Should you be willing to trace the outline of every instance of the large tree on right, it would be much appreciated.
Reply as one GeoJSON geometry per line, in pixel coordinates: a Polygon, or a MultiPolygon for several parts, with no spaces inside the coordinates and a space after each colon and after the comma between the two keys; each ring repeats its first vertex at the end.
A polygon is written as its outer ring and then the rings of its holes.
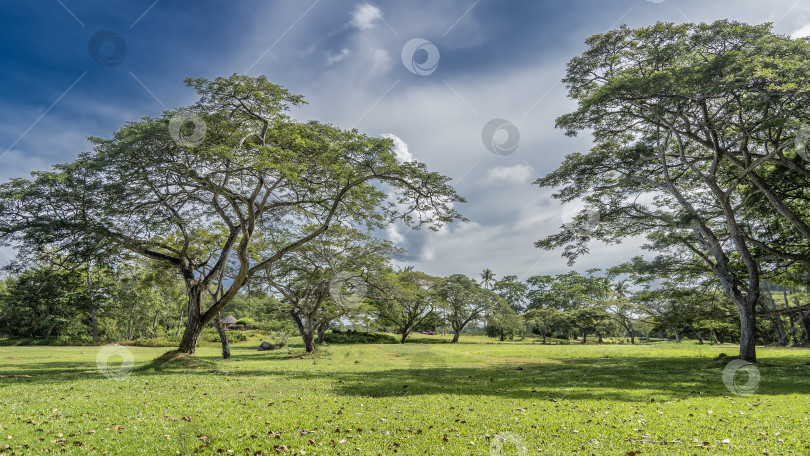
{"type": "Polygon", "coordinates": [[[810,123],[810,41],[773,34],[770,24],[756,26],[720,20],[711,24],[661,24],[635,29],[625,27],[589,38],[587,51],[570,61],[564,81],[578,109],[557,119],[557,126],[572,136],[583,130],[592,132],[595,145],[588,154],[570,154],[559,168],[536,182],[542,187],[557,187],[556,197],[565,202],[583,199],[587,206],[558,233],[536,243],[541,248],[565,247],[564,255],[571,261],[588,252],[588,244],[593,238],[613,244],[628,236],[647,236],[649,249],[701,263],[714,275],[739,312],[741,327],[740,358],[756,361],[754,306],[760,296],[760,283],[764,267],[810,266],[808,212],[810,169],[806,145],[810,123]]]}

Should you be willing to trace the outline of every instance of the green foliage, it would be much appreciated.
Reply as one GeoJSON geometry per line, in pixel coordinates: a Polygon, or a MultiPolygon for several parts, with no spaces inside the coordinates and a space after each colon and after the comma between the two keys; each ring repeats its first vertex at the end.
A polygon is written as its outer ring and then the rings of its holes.
{"type": "Polygon", "coordinates": [[[460,334],[470,322],[484,317],[499,305],[505,302],[500,296],[491,291],[484,289],[476,282],[461,274],[454,274],[444,280],[437,291],[438,297],[442,300],[441,304],[446,313],[448,321],[454,333],[454,342],[458,341],[460,334]]]}
{"type": "Polygon", "coordinates": [[[508,339],[513,341],[515,337],[522,338],[525,334],[527,329],[525,319],[519,315],[504,301],[495,307],[487,317],[486,322],[486,335],[489,337],[498,338],[502,341],[508,339]]]}
{"type": "Polygon", "coordinates": [[[400,341],[404,342],[411,333],[421,327],[434,327],[444,322],[437,311],[440,306],[437,289],[441,283],[441,279],[421,272],[410,270],[404,270],[397,272],[389,271],[380,273],[377,277],[377,283],[369,298],[372,308],[371,312],[380,326],[391,328],[401,336],[400,341]]]}
{"type": "Polygon", "coordinates": [[[83,274],[75,270],[67,270],[44,267],[38,267],[23,272],[8,283],[7,290],[0,294],[2,314],[0,321],[0,333],[10,337],[33,338],[42,337],[46,338],[59,336],[76,337],[88,333],[84,321],[87,316],[87,293],[83,274]]]}
{"type": "Polygon", "coordinates": [[[157,261],[181,276],[201,278],[189,284],[186,291],[194,325],[187,325],[187,346],[254,276],[263,273],[291,251],[344,224],[369,229],[382,227],[386,222],[399,220],[413,227],[426,226],[432,230],[462,217],[453,207],[463,200],[450,185],[450,178],[428,170],[424,164],[414,161],[398,162],[392,141],[313,121],[300,123],[288,117],[287,110],[303,103],[303,98],[261,77],[234,75],[226,78],[185,80],[199,94],[199,101],[188,108],[165,112],[158,118],[147,117],[125,124],[109,138],[90,138],[94,149],[68,164],[54,166],[53,171],[33,173],[31,180],[16,179],[0,185],[0,245],[20,245],[34,250],[52,246],[77,251],[95,247],[128,252],[157,261]],[[196,143],[177,138],[172,126],[183,117],[205,124],[206,132],[196,143]],[[201,307],[200,298],[208,293],[228,267],[233,273],[220,299],[201,307]],[[392,205],[385,201],[393,195],[392,205]]]}
{"type": "Polygon", "coordinates": [[[388,334],[378,333],[372,333],[357,331],[350,329],[344,332],[336,329],[324,334],[324,341],[329,344],[398,344],[399,342],[396,338],[388,334]]]}

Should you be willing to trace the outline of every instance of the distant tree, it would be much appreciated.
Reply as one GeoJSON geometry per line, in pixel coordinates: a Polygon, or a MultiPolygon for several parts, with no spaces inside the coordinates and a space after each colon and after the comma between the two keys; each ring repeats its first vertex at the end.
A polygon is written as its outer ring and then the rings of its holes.
{"type": "Polygon", "coordinates": [[[574,310],[602,302],[607,294],[607,286],[606,279],[590,275],[584,276],[576,271],[571,271],[555,276],[533,276],[526,280],[530,288],[527,293],[528,302],[528,309],[547,308],[552,307],[562,311],[574,310]]]}
{"type": "Polygon", "coordinates": [[[0,307],[2,314],[0,321],[0,332],[10,337],[47,338],[54,336],[82,336],[87,327],[81,322],[87,317],[88,304],[84,276],[77,270],[54,269],[40,266],[24,271],[18,276],[9,280],[5,285],[6,291],[0,294],[0,307]]]}
{"type": "Polygon", "coordinates": [[[489,290],[495,281],[495,274],[490,268],[485,268],[480,275],[481,280],[481,284],[483,285],[485,289],[489,290]]]}
{"type": "Polygon", "coordinates": [[[375,277],[387,267],[391,255],[398,250],[390,243],[379,240],[361,231],[338,225],[330,228],[325,234],[290,253],[266,272],[267,283],[284,298],[288,307],[288,313],[298,330],[308,353],[315,350],[316,335],[327,327],[330,322],[347,314],[365,308],[365,295],[370,277],[375,277]]]}
{"type": "Polygon", "coordinates": [[[547,344],[547,335],[551,334],[554,328],[564,322],[565,319],[563,313],[554,308],[539,308],[528,311],[524,316],[528,324],[532,327],[534,331],[542,336],[542,343],[547,344]]]}
{"type": "Polygon", "coordinates": [[[519,281],[517,276],[513,275],[509,275],[498,281],[493,285],[492,290],[505,299],[515,312],[522,312],[526,309],[528,286],[524,283],[519,281]]]}
{"type": "Polygon", "coordinates": [[[477,283],[462,274],[455,274],[445,279],[441,285],[438,292],[446,311],[448,321],[454,333],[452,343],[458,342],[460,334],[469,323],[475,320],[481,319],[487,315],[503,298],[492,292],[483,288],[477,283]]]}
{"type": "Polygon", "coordinates": [[[577,309],[566,313],[566,317],[569,323],[582,334],[582,343],[586,345],[588,334],[597,334],[599,343],[603,343],[603,335],[606,329],[605,322],[610,319],[610,315],[602,308],[594,306],[577,309]]]}
{"type": "Polygon", "coordinates": [[[493,307],[486,319],[486,333],[488,337],[498,338],[501,342],[507,339],[512,340],[516,337],[523,338],[526,332],[526,321],[511,308],[506,301],[501,298],[493,307]]]}
{"type": "Polygon", "coordinates": [[[635,344],[635,334],[634,321],[640,316],[639,311],[630,299],[630,289],[627,281],[623,280],[614,284],[611,295],[607,302],[607,309],[614,319],[625,331],[625,335],[630,337],[631,344],[635,344]]]}
{"type": "Polygon", "coordinates": [[[421,272],[410,270],[405,270],[398,272],[389,272],[380,276],[376,287],[370,298],[372,308],[371,312],[382,325],[392,327],[400,336],[400,342],[403,343],[412,332],[431,317],[435,320],[437,315],[438,303],[437,289],[441,283],[441,279],[421,272]]]}

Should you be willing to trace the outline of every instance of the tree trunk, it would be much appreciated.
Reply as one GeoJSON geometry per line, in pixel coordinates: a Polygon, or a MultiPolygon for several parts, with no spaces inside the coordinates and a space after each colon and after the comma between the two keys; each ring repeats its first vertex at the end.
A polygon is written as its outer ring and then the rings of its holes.
{"type": "MultiPolygon", "coordinates": [[[[771,317],[773,323],[774,323],[779,339],[779,345],[788,345],[788,335],[783,323],[782,317],[777,315],[771,317]]],[[[776,306],[769,286],[766,281],[765,286],[768,296],[768,301],[770,304],[771,310],[776,311],[778,310],[776,306]]]]}
{"type": "Polygon", "coordinates": [[[542,334],[542,343],[545,344],[546,344],[546,331],[543,331],[542,334]]]}
{"type": "Polygon", "coordinates": [[[408,334],[407,330],[403,330],[401,334],[401,344],[404,344],[408,335],[408,334]]]}
{"type": "Polygon", "coordinates": [[[583,332],[583,338],[582,343],[583,345],[587,344],[587,333],[583,332]]]}
{"type": "Polygon", "coordinates": [[[680,343],[681,342],[681,338],[678,330],[677,327],[673,327],[671,328],[674,334],[674,337],[676,341],[676,343],[680,343]]]}
{"type": "Polygon", "coordinates": [[[191,355],[195,354],[196,348],[204,328],[198,315],[193,317],[191,313],[188,317],[186,328],[183,334],[178,351],[185,354],[191,355]]]}
{"type": "Polygon", "coordinates": [[[317,343],[320,345],[324,344],[324,335],[326,330],[329,326],[330,322],[326,321],[328,322],[323,322],[318,325],[317,334],[317,343]]]}
{"type": "Polygon", "coordinates": [[[207,323],[203,322],[200,310],[202,294],[203,291],[193,288],[189,293],[188,314],[186,327],[184,331],[178,351],[185,354],[192,355],[194,354],[202,333],[207,323]]]}
{"type": "Polygon", "coordinates": [[[755,321],[755,315],[753,305],[740,308],[741,335],[740,340],[740,358],[750,362],[756,362],[755,321]]]}
{"type": "Polygon", "coordinates": [[[451,343],[457,343],[459,339],[460,333],[460,331],[454,331],[454,335],[452,340],[451,343]]]}
{"type": "Polygon", "coordinates": [[[96,310],[95,305],[94,298],[92,290],[91,267],[90,261],[87,265],[87,280],[86,278],[88,299],[91,309],[91,316],[92,334],[93,342],[96,343],[98,342],[98,330],[96,310]]]}
{"type": "Polygon", "coordinates": [[[221,313],[219,313],[214,319],[213,321],[220,338],[222,349],[223,359],[230,359],[231,355],[227,333],[222,326],[220,321],[221,317],[221,313]]]}
{"type": "Polygon", "coordinates": [[[810,348],[810,312],[800,312],[800,322],[803,328],[805,336],[805,343],[806,347],[810,348]]]}
{"type": "Polygon", "coordinates": [[[306,352],[311,353],[315,351],[314,329],[312,323],[308,320],[306,326],[295,309],[291,309],[289,313],[293,321],[298,329],[304,343],[306,352]]]}
{"type": "Polygon", "coordinates": [[[597,333],[598,339],[598,343],[601,344],[603,343],[603,338],[601,333],[597,333]]]}

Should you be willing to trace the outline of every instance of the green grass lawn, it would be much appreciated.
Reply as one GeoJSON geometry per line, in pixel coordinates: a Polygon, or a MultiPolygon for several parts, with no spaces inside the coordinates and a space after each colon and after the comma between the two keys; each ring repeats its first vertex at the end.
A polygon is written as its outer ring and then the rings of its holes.
{"type": "MultiPolygon", "coordinates": [[[[104,377],[96,367],[97,347],[0,347],[0,454],[344,454],[513,455],[530,454],[687,455],[810,454],[810,356],[810,350],[759,348],[761,382],[755,394],[741,396],[730,393],[721,379],[725,361],[715,359],[720,352],[734,354],[736,347],[662,343],[653,345],[541,345],[535,341],[504,343],[469,335],[458,344],[354,345],[325,346],[318,358],[301,358],[301,346],[282,351],[256,352],[254,343],[233,346],[234,360],[221,361],[218,346],[201,346],[195,368],[155,367],[149,363],[167,348],[124,347],[134,356],[135,369],[121,381],[104,377]]],[[[112,356],[110,363],[120,363],[120,357],[112,356]]]]}

